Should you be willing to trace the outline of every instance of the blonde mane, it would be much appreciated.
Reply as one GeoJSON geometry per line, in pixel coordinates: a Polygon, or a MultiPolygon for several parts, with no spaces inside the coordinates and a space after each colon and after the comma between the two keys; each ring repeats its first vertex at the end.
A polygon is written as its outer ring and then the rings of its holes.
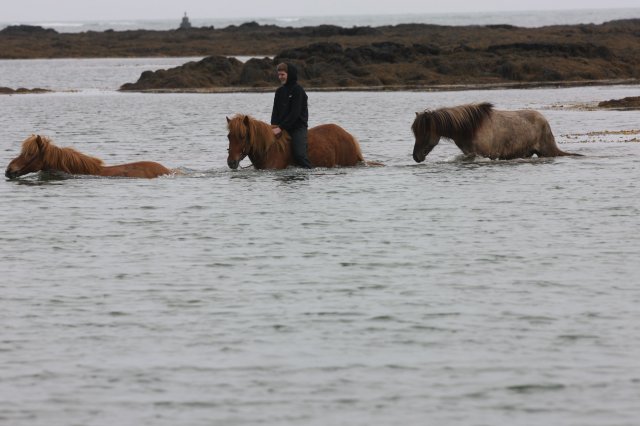
{"type": "Polygon", "coordinates": [[[48,137],[40,136],[43,146],[41,150],[37,142],[37,135],[32,135],[23,142],[22,149],[22,155],[28,157],[32,157],[41,152],[43,156],[43,163],[46,168],[58,170],[72,174],[98,174],[104,165],[101,159],[89,156],[81,153],[72,148],[61,148],[54,145],[48,137]]]}
{"type": "Polygon", "coordinates": [[[282,136],[277,138],[273,133],[270,125],[247,115],[237,114],[229,120],[228,125],[229,131],[241,140],[248,140],[250,148],[249,151],[251,154],[261,158],[265,156],[270,149],[275,146],[279,151],[284,151],[286,146],[290,139],[289,133],[283,131],[282,136]],[[249,124],[245,127],[245,121],[249,124]]]}

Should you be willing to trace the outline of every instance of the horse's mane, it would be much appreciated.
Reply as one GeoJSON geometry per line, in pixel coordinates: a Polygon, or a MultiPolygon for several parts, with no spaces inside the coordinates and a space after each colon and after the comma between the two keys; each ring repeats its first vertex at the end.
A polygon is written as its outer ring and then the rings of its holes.
{"type": "MultiPolygon", "coordinates": [[[[43,144],[42,154],[44,164],[49,168],[59,170],[67,173],[84,174],[97,174],[101,169],[104,163],[101,159],[89,156],[81,153],[72,148],[61,148],[54,145],[48,137],[41,136],[40,138],[43,144]]],[[[28,157],[34,157],[40,150],[37,141],[37,135],[32,135],[23,142],[22,149],[22,153],[28,157]]]]}
{"type": "Polygon", "coordinates": [[[289,133],[283,131],[282,136],[277,138],[273,133],[270,125],[247,115],[238,114],[231,118],[228,124],[229,131],[245,140],[247,129],[249,133],[248,138],[251,148],[251,152],[258,157],[262,157],[275,145],[277,149],[284,151],[286,144],[290,139],[289,133]],[[248,124],[248,129],[244,123],[246,117],[248,124]]]}
{"type": "Polygon", "coordinates": [[[428,133],[440,135],[456,140],[460,139],[467,140],[472,139],[476,131],[482,124],[486,118],[490,116],[493,110],[493,104],[485,103],[463,105],[449,108],[443,108],[431,111],[427,110],[417,115],[412,126],[415,137],[426,137],[428,133]]]}

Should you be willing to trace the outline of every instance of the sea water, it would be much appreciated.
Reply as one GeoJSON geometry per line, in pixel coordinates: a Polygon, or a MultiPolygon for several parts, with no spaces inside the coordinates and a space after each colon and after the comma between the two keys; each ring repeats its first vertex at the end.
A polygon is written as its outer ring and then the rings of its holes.
{"type": "Polygon", "coordinates": [[[102,158],[108,165],[150,159],[185,173],[151,180],[35,174],[0,182],[0,324],[0,423],[10,425],[329,425],[425,425],[636,425],[640,416],[640,308],[640,142],[640,112],[592,109],[598,101],[640,95],[638,86],[437,92],[309,92],[310,125],[336,122],[358,137],[365,159],[383,162],[385,167],[266,171],[226,168],[226,117],[241,112],[268,121],[272,93],[190,94],[118,93],[119,84],[136,80],[142,70],[168,66],[185,59],[0,61],[0,85],[50,88],[51,94],[0,96],[0,164],[5,165],[19,153],[21,141],[34,132],[49,136],[54,143],[102,158]],[[462,158],[452,141],[442,140],[421,165],[412,161],[413,138],[410,129],[416,111],[479,101],[493,102],[500,109],[534,108],[547,116],[561,149],[584,156],[504,161],[462,158]]]}

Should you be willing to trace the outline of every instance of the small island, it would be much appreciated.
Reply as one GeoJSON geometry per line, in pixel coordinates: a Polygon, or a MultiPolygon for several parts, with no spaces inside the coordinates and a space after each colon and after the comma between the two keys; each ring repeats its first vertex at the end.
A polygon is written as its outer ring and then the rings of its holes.
{"type": "Polygon", "coordinates": [[[636,110],[640,109],[640,97],[636,96],[637,97],[627,97],[620,99],[614,99],[600,102],[597,107],[610,109],[629,110],[636,110]]]}
{"type": "Polygon", "coordinates": [[[14,89],[7,87],[0,87],[0,95],[25,94],[43,93],[50,92],[50,90],[39,88],[27,89],[29,88],[20,88],[14,89]]]}
{"type": "Polygon", "coordinates": [[[460,88],[567,86],[603,84],[637,84],[640,80],[640,19],[626,19],[597,24],[564,25],[535,28],[522,28],[509,25],[449,26],[422,24],[403,24],[390,26],[345,28],[331,25],[298,28],[263,25],[253,22],[221,28],[182,26],[174,30],[162,31],[147,30],[62,33],[40,27],[12,26],[0,30],[0,58],[54,58],[200,56],[204,59],[167,70],[146,70],[136,82],[124,82],[120,90],[163,91],[218,91],[269,90],[278,85],[273,70],[278,61],[292,62],[298,65],[300,81],[311,90],[454,90],[460,88]],[[235,58],[242,56],[254,57],[245,63],[235,58]]]}

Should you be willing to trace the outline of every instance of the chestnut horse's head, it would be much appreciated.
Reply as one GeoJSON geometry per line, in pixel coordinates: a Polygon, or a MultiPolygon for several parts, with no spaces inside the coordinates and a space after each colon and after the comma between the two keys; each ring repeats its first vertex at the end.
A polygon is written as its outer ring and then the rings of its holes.
{"type": "Polygon", "coordinates": [[[43,169],[45,160],[45,151],[49,143],[47,139],[43,138],[39,135],[32,135],[23,142],[20,155],[11,161],[7,167],[5,172],[5,176],[10,179],[16,178],[26,174],[39,171],[43,169]]]}
{"type": "Polygon", "coordinates": [[[250,144],[249,137],[249,116],[244,116],[242,117],[235,117],[231,119],[227,118],[227,124],[229,131],[227,137],[229,141],[227,164],[232,169],[237,169],[240,163],[249,153],[250,144]]]}
{"type": "Polygon", "coordinates": [[[411,128],[415,138],[415,142],[413,152],[413,159],[418,163],[423,162],[429,153],[438,143],[440,139],[440,135],[436,131],[435,127],[428,112],[424,112],[422,113],[416,113],[416,117],[411,128]]]}

